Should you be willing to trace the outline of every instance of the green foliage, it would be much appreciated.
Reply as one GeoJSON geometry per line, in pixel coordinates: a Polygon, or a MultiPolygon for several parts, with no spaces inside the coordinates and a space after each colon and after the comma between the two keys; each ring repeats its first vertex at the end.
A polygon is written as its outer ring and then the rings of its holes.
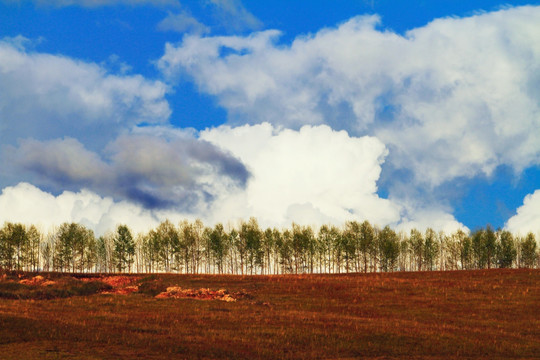
{"type": "Polygon", "coordinates": [[[381,230],[367,222],[348,221],[342,228],[332,225],[322,225],[316,233],[311,226],[303,226],[293,223],[290,229],[267,228],[263,231],[254,217],[236,226],[217,224],[212,227],[205,227],[202,221],[182,221],[176,226],[168,220],[146,233],[138,234],[136,243],[128,226],[119,225],[114,233],[108,233],[96,239],[92,231],[80,224],[64,223],[46,236],[42,236],[35,226],[7,223],[0,229],[0,268],[7,270],[51,270],[73,272],[95,271],[100,272],[125,272],[135,269],[139,272],[229,273],[234,274],[324,273],[412,270],[444,270],[523,267],[536,267],[539,263],[536,239],[532,233],[523,238],[514,238],[509,231],[495,231],[489,226],[469,234],[459,230],[451,234],[438,233],[428,228],[424,234],[413,228],[408,236],[402,232],[398,234],[388,226],[381,230]]]}
{"type": "Polygon", "coordinates": [[[394,271],[396,267],[397,261],[399,254],[399,245],[398,238],[394,230],[387,226],[379,233],[379,242],[380,262],[380,266],[382,271],[394,271]]]}
{"type": "Polygon", "coordinates": [[[26,260],[26,252],[29,242],[25,227],[21,224],[6,222],[0,232],[0,266],[9,270],[15,269],[17,270],[21,270],[26,260]]]}
{"type": "Polygon", "coordinates": [[[423,247],[423,262],[425,263],[428,270],[433,270],[436,260],[439,248],[437,247],[439,246],[436,240],[436,234],[434,230],[430,228],[426,229],[425,237],[423,247]]]}
{"type": "Polygon", "coordinates": [[[484,244],[485,232],[483,229],[479,229],[472,234],[471,241],[472,256],[475,267],[480,269],[485,268],[487,261],[486,256],[486,252],[484,248],[484,244]]]}
{"type": "Polygon", "coordinates": [[[223,225],[220,223],[215,225],[214,229],[208,229],[206,236],[207,236],[208,240],[209,254],[214,260],[214,265],[216,265],[220,274],[223,272],[224,261],[228,251],[227,244],[227,234],[225,233],[223,225]]]}
{"type": "Polygon", "coordinates": [[[422,234],[416,229],[412,229],[410,235],[410,239],[411,249],[413,256],[415,263],[416,261],[417,270],[420,271],[422,270],[422,267],[424,255],[424,239],[422,234]]]}
{"type": "Polygon", "coordinates": [[[152,239],[154,243],[154,246],[158,256],[158,260],[167,273],[171,271],[178,268],[180,249],[180,237],[174,225],[169,220],[160,223],[152,235],[152,239]]]}
{"type": "Polygon", "coordinates": [[[119,272],[123,272],[127,269],[129,270],[133,262],[133,258],[135,254],[135,243],[132,236],[131,232],[126,225],[119,225],[117,228],[117,233],[114,239],[114,251],[113,255],[116,267],[119,272]]]}
{"type": "Polygon", "coordinates": [[[490,268],[497,263],[498,245],[496,235],[492,228],[488,225],[485,229],[479,229],[473,233],[471,242],[472,250],[472,255],[476,268],[490,268]]]}
{"type": "Polygon", "coordinates": [[[521,244],[521,262],[523,267],[530,268],[534,267],[538,257],[537,251],[536,253],[537,245],[536,240],[534,234],[530,233],[526,237],[521,244]]]}
{"type": "Polygon", "coordinates": [[[510,268],[516,259],[517,255],[517,251],[514,244],[514,240],[512,234],[508,231],[502,231],[500,234],[500,243],[498,247],[497,258],[498,265],[502,268],[510,268]]]}
{"type": "Polygon", "coordinates": [[[484,237],[483,249],[485,256],[484,254],[487,264],[487,268],[490,269],[495,262],[496,257],[497,253],[497,241],[496,236],[491,226],[489,225],[485,228],[484,237]]]}
{"type": "Polygon", "coordinates": [[[357,250],[361,257],[363,264],[364,268],[364,272],[367,272],[368,268],[369,256],[374,251],[375,247],[375,235],[374,230],[370,223],[366,220],[361,224],[360,229],[360,236],[358,245],[357,250]]]}
{"type": "Polygon", "coordinates": [[[58,271],[81,271],[92,268],[93,263],[93,255],[95,251],[96,244],[93,232],[82,225],[75,223],[63,223],[59,228],[55,235],[54,243],[53,262],[54,269],[58,271]]]}
{"type": "Polygon", "coordinates": [[[252,217],[247,223],[243,222],[240,229],[239,236],[241,240],[243,247],[244,245],[250,267],[250,273],[254,272],[256,266],[261,266],[262,264],[263,254],[261,245],[262,241],[262,233],[259,227],[258,223],[256,219],[252,217]]]}
{"type": "Polygon", "coordinates": [[[345,259],[345,265],[347,274],[350,270],[351,264],[357,257],[357,250],[360,246],[361,236],[361,224],[355,221],[350,221],[345,224],[345,229],[341,238],[342,240],[342,248],[345,259]]]}

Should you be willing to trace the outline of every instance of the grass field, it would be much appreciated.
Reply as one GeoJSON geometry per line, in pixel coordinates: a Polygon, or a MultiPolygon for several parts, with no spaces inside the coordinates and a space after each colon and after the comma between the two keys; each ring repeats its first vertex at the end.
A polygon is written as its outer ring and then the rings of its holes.
{"type": "Polygon", "coordinates": [[[341,359],[352,358],[375,359],[447,359],[451,358],[492,359],[540,359],[540,270],[486,270],[482,271],[429,272],[367,274],[259,276],[156,275],[117,276],[40,274],[44,278],[35,278],[35,274],[6,274],[0,282],[0,359],[181,359],[185,358],[270,359],[341,359]],[[163,293],[170,285],[192,290],[186,297],[164,297],[163,293]],[[199,300],[221,288],[237,301],[199,300]]]}

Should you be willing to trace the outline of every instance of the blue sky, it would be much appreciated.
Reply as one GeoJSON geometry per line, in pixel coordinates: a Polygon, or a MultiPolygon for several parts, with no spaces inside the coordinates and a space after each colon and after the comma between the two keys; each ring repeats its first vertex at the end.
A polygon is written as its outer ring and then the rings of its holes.
{"type": "Polygon", "coordinates": [[[63,221],[81,221],[99,233],[124,221],[141,231],[164,219],[201,218],[209,223],[257,216],[265,226],[285,226],[293,221],[315,224],[367,219],[382,226],[388,224],[404,230],[429,227],[449,231],[464,227],[472,229],[489,224],[519,232],[540,231],[540,182],[540,2],[530,1],[271,1],[210,0],[196,1],[158,0],[4,0],[0,2],[0,93],[0,165],[4,168],[0,177],[0,220],[41,223],[46,226],[63,221]]]}

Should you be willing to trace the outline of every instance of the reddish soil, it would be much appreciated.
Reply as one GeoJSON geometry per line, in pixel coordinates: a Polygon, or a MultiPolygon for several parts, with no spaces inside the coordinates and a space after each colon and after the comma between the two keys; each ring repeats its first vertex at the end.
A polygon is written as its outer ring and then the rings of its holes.
{"type": "MultiPolygon", "coordinates": [[[[117,276],[89,274],[62,275],[58,274],[26,274],[21,278],[0,278],[0,295],[15,291],[19,294],[35,294],[28,289],[78,288],[83,282],[76,279],[90,278],[111,284],[116,291],[139,285],[139,290],[124,296],[100,293],[84,296],[59,297],[45,300],[0,297],[0,356],[1,360],[53,359],[357,359],[540,359],[540,270],[517,269],[473,271],[317,275],[250,276],[174,275],[170,274],[117,276]],[[191,301],[198,297],[214,297],[215,293],[226,293],[234,298],[237,293],[250,294],[234,302],[216,301],[191,301]],[[43,283],[48,279],[57,283],[47,286],[19,284],[20,280],[29,280],[33,283],[43,283]],[[154,297],[163,292],[172,294],[159,299],[154,297]]],[[[82,289],[100,291],[102,287],[92,284],[82,289]]]]}

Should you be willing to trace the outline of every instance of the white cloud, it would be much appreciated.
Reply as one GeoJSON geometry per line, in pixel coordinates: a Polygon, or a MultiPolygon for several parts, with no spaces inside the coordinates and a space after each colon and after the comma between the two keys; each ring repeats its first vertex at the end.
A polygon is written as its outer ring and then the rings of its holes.
{"type": "Polygon", "coordinates": [[[61,56],[27,51],[19,45],[13,45],[13,41],[0,41],[0,132],[0,141],[1,145],[14,144],[20,138],[32,137],[39,140],[70,136],[89,144],[95,149],[99,149],[118,134],[121,130],[142,122],[155,124],[167,122],[171,111],[165,97],[166,85],[158,81],[150,81],[139,75],[115,75],[107,73],[104,68],[94,63],[88,63],[61,56]]]}
{"type": "Polygon", "coordinates": [[[533,194],[529,194],[524,198],[523,205],[517,209],[517,214],[510,218],[504,227],[513,233],[524,235],[530,232],[540,235],[540,190],[536,190],[533,194]]]}
{"type": "Polygon", "coordinates": [[[184,33],[184,32],[196,34],[204,34],[210,32],[210,28],[200,22],[195,18],[187,11],[183,11],[179,13],[175,13],[169,12],[166,18],[161,21],[157,26],[158,30],[165,31],[174,31],[184,33]]]}
{"type": "Polygon", "coordinates": [[[313,35],[297,37],[290,45],[277,43],[279,32],[271,30],[245,36],[187,37],[178,45],[168,44],[158,66],[171,78],[183,71],[191,75],[201,91],[217,96],[220,104],[228,110],[231,123],[249,122],[253,123],[268,122],[298,129],[305,124],[328,124],[334,128],[347,130],[354,135],[375,135],[391,149],[389,160],[395,168],[404,168],[413,171],[416,182],[434,186],[461,176],[470,177],[483,173],[490,174],[497,165],[508,164],[518,171],[540,162],[540,54],[540,7],[527,6],[476,15],[471,17],[438,19],[422,27],[409,31],[403,36],[387,30],[378,30],[379,17],[375,16],[356,17],[336,28],[324,29],[313,35]]]}
{"type": "Polygon", "coordinates": [[[6,221],[38,225],[45,233],[64,222],[78,222],[95,231],[97,235],[101,235],[108,231],[113,231],[118,224],[126,224],[135,232],[142,232],[154,227],[167,218],[178,220],[172,213],[146,210],[139,206],[128,202],[114,202],[110,197],[102,197],[85,189],[75,193],[66,191],[59,195],[55,196],[27,183],[19,183],[18,185],[4,188],[0,196],[0,222],[2,223],[6,221]]]}
{"type": "Polygon", "coordinates": [[[251,176],[244,191],[221,197],[216,203],[215,218],[221,220],[225,216],[240,218],[255,216],[264,224],[275,225],[287,225],[294,221],[310,224],[339,223],[349,219],[368,219],[380,225],[399,222],[399,208],[388,200],[378,198],[376,185],[387,150],[380,141],[372,137],[355,138],[350,136],[344,131],[335,131],[326,126],[304,126],[299,131],[273,128],[269,123],[251,126],[247,125],[234,128],[223,126],[203,131],[200,137],[230,152],[244,163],[250,172],[251,176]]]}
{"type": "Polygon", "coordinates": [[[147,231],[161,221],[200,218],[209,225],[219,222],[225,223],[256,216],[263,226],[290,226],[291,222],[318,226],[330,223],[341,225],[348,220],[367,220],[381,226],[388,224],[402,229],[431,227],[437,230],[452,231],[463,226],[450,215],[441,210],[408,206],[377,196],[377,186],[383,162],[388,153],[383,143],[373,137],[351,137],[344,131],[336,131],[326,126],[304,126],[298,131],[280,128],[264,123],[233,128],[226,126],[204,130],[196,141],[189,134],[166,128],[140,129],[134,134],[120,138],[108,148],[109,158],[102,158],[87,150],[75,140],[68,139],[45,142],[28,141],[22,144],[23,159],[29,159],[27,164],[42,164],[59,178],[52,180],[75,184],[84,189],[77,192],[65,191],[56,197],[27,183],[5,188],[0,196],[0,220],[36,224],[45,229],[66,221],[80,222],[100,234],[115,228],[118,223],[125,223],[137,232],[147,231]],[[145,196],[177,202],[174,206],[149,209],[143,200],[145,196]],[[244,185],[240,186],[235,179],[240,169],[245,175],[244,164],[250,173],[244,185]],[[84,190],[87,184],[101,194],[111,192],[116,198],[127,199],[119,202],[89,190],[84,190]],[[182,146],[175,143],[174,138],[188,138],[182,146]],[[81,161],[75,166],[69,154],[81,161]],[[240,167],[237,157],[244,165],[240,167]]]}
{"type": "Polygon", "coordinates": [[[441,209],[433,208],[428,209],[412,209],[410,217],[406,216],[402,217],[400,224],[395,228],[399,231],[404,231],[408,234],[413,229],[424,231],[429,228],[433,229],[436,231],[442,231],[448,235],[460,230],[468,233],[469,229],[461,223],[456,220],[453,215],[441,209]]]}

